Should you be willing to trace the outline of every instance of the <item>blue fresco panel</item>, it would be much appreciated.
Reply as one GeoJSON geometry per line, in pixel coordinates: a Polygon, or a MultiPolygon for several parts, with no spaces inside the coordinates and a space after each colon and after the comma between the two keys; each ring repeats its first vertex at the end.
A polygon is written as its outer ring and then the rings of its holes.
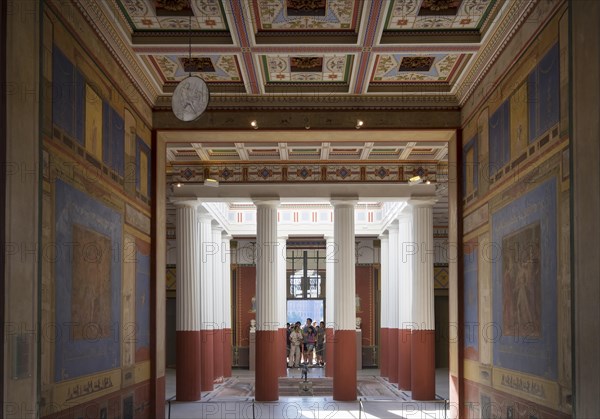
{"type": "Polygon", "coordinates": [[[560,64],[558,42],[545,55],[537,66],[539,87],[539,127],[538,136],[543,134],[559,122],[560,112],[560,83],[559,74],[560,64]]]}
{"type": "Polygon", "coordinates": [[[489,120],[489,169],[490,177],[494,176],[499,169],[509,162],[510,158],[510,139],[509,135],[510,113],[509,100],[507,99],[492,115],[489,120]]]}
{"type": "Polygon", "coordinates": [[[53,99],[53,123],[63,130],[70,136],[75,137],[73,120],[74,116],[73,112],[74,98],[74,69],[72,64],[59,48],[53,46],[53,70],[52,91],[53,99]]]}
{"type": "Polygon", "coordinates": [[[121,214],[103,204],[59,179],[57,179],[55,184],[56,226],[56,243],[55,286],[56,315],[55,380],[57,382],[120,367],[121,277],[121,251],[122,219],[121,214]],[[110,280],[110,329],[107,337],[98,337],[91,328],[90,339],[74,339],[71,334],[72,315],[73,265],[73,256],[75,251],[82,251],[73,240],[74,225],[110,239],[111,252],[109,278],[98,278],[99,281],[110,280]]]}
{"type": "MultiPolygon", "coordinates": [[[[493,363],[497,366],[550,379],[557,379],[557,202],[557,179],[551,178],[527,193],[517,198],[492,215],[492,241],[494,248],[492,264],[493,302],[493,327],[487,329],[488,338],[493,340],[493,363]],[[505,257],[511,250],[502,248],[507,239],[533,227],[539,230],[539,261],[535,263],[538,268],[539,293],[536,307],[524,307],[540,312],[538,316],[518,333],[507,333],[511,326],[503,323],[506,313],[505,306],[508,300],[514,301],[515,289],[505,290],[504,284],[511,276],[509,266],[504,269],[505,257]]],[[[523,259],[510,262],[520,268],[527,268],[528,259],[523,259]]],[[[525,255],[528,247],[524,247],[516,254],[525,255]]],[[[517,315],[511,311],[509,315],[517,315]]]]}
{"type": "Polygon", "coordinates": [[[111,107],[111,136],[111,168],[122,177],[124,174],[124,120],[118,113],[118,112],[111,107]]]}
{"type": "Polygon", "coordinates": [[[150,341],[150,255],[145,254],[137,250],[136,253],[136,338],[136,351],[147,348],[149,351],[150,341]]]}
{"type": "Polygon", "coordinates": [[[465,329],[464,338],[465,354],[468,358],[473,359],[472,355],[477,355],[476,359],[478,359],[478,353],[479,349],[478,342],[479,325],[478,290],[478,258],[477,247],[473,246],[470,252],[465,252],[464,259],[464,315],[465,329]]]}

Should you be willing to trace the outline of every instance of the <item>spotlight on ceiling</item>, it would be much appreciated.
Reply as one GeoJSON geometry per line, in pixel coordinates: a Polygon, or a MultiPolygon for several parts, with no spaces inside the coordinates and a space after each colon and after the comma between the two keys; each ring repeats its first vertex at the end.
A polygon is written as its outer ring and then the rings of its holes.
{"type": "Polygon", "coordinates": [[[174,185],[178,188],[182,187],[182,183],[179,182],[174,185]]]}
{"type": "Polygon", "coordinates": [[[209,178],[208,178],[204,180],[204,186],[213,187],[217,187],[219,186],[219,182],[217,180],[209,178]]]}
{"type": "Polygon", "coordinates": [[[364,121],[363,121],[359,119],[356,121],[356,125],[355,127],[356,129],[360,129],[364,124],[364,121]]]}
{"type": "Polygon", "coordinates": [[[420,176],[416,175],[418,176],[414,176],[409,179],[409,185],[414,185],[419,184],[423,182],[423,180],[420,176]]]}
{"type": "Polygon", "coordinates": [[[250,125],[251,125],[253,129],[258,129],[258,124],[256,120],[252,120],[250,123],[250,125]]]}

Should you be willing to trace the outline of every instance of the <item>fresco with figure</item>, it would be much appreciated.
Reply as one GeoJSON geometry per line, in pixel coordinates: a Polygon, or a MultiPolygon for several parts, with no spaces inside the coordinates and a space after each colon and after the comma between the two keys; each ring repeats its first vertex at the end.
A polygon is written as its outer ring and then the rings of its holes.
{"type": "Polygon", "coordinates": [[[541,316],[540,239],[540,222],[535,222],[502,239],[502,286],[503,294],[502,303],[503,311],[502,316],[503,323],[502,336],[540,337],[541,327],[541,316]]]}

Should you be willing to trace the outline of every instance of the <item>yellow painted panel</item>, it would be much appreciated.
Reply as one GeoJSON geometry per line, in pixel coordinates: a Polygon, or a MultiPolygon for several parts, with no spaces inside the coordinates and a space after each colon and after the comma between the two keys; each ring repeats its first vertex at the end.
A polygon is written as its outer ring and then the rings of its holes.
{"type": "Polygon", "coordinates": [[[148,196],[148,184],[147,180],[148,168],[148,156],[144,153],[140,153],[140,193],[145,196],[148,196]]]}
{"type": "Polygon", "coordinates": [[[136,384],[150,379],[151,372],[150,361],[143,361],[145,362],[137,363],[135,366],[135,382],[136,384]]]}
{"type": "Polygon", "coordinates": [[[537,403],[541,404],[554,409],[559,410],[559,387],[558,383],[530,375],[511,370],[495,367],[493,371],[493,387],[497,390],[537,403]]]}
{"type": "Polygon", "coordinates": [[[527,148],[528,142],[528,97],[527,84],[523,82],[510,98],[510,130],[511,152],[511,160],[520,156],[523,151],[527,148]]]}
{"type": "Polygon", "coordinates": [[[102,138],[103,134],[102,113],[102,101],[100,97],[90,86],[86,84],[85,103],[85,145],[86,151],[100,161],[102,161],[102,138]]]}
{"type": "Polygon", "coordinates": [[[464,162],[466,170],[466,196],[470,195],[474,190],[474,164],[476,160],[474,153],[474,148],[471,148],[467,153],[465,157],[465,162],[464,162]]]}
{"type": "Polygon", "coordinates": [[[115,369],[104,373],[79,378],[57,384],[54,390],[52,403],[62,407],[78,405],[116,391],[120,390],[121,386],[121,369],[115,369]]]}

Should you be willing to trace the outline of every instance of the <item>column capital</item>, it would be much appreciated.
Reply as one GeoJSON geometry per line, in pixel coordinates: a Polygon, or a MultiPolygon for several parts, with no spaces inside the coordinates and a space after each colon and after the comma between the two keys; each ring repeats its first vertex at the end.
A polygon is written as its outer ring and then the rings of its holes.
{"type": "Polygon", "coordinates": [[[358,197],[331,197],[330,202],[334,207],[350,207],[354,208],[358,201],[358,197]]]}
{"type": "Polygon", "coordinates": [[[421,197],[411,197],[408,202],[410,207],[414,208],[417,207],[431,207],[438,201],[437,197],[433,196],[425,196],[421,197]]]}
{"type": "Polygon", "coordinates": [[[198,218],[199,220],[204,222],[209,221],[207,222],[212,222],[213,218],[208,212],[200,211],[198,213],[198,218]]]}
{"type": "Polygon", "coordinates": [[[225,240],[232,240],[233,238],[234,237],[225,230],[223,230],[222,233],[222,239],[225,240]]]}
{"type": "Polygon", "coordinates": [[[216,224],[214,224],[213,223],[212,228],[214,231],[218,231],[220,232],[224,231],[224,229],[215,219],[216,224]]]}
{"type": "Polygon", "coordinates": [[[196,198],[171,198],[171,203],[177,207],[179,207],[198,208],[200,205],[200,201],[196,198]]]}
{"type": "Polygon", "coordinates": [[[265,197],[263,198],[252,198],[253,204],[257,207],[275,207],[279,206],[281,200],[277,197],[265,197]]]}
{"type": "Polygon", "coordinates": [[[379,234],[378,238],[381,240],[389,239],[389,234],[387,230],[387,229],[380,234],[379,234]]]}

